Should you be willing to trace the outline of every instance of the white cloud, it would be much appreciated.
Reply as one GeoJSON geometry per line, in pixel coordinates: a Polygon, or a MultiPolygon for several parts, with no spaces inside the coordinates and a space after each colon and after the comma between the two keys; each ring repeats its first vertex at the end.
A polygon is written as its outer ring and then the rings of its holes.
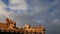
{"type": "MultiPolygon", "coordinates": [[[[14,13],[10,15],[10,12],[7,11],[7,10],[5,10],[5,7],[7,7],[4,3],[0,1],[0,14],[2,16],[2,15],[8,16],[9,15],[13,19],[16,20],[17,23],[17,25],[24,25],[25,23],[30,23],[32,25],[38,24],[42,22],[42,23],[45,23],[46,27],[47,27],[47,30],[46,30],[47,31],[46,34],[49,34],[50,33],[50,34],[53,34],[54,32],[59,32],[59,29],[57,29],[57,28],[59,28],[59,26],[56,27],[56,25],[60,25],[60,17],[59,17],[60,16],[60,7],[59,10],[57,11],[57,8],[52,11],[52,13],[49,14],[48,11],[49,11],[49,9],[51,9],[52,6],[56,6],[57,7],[56,5],[58,4],[59,6],[60,4],[59,5],[57,1],[55,1],[49,4],[49,3],[45,2],[44,0],[43,1],[41,0],[41,2],[38,4],[37,2],[34,1],[32,1],[33,4],[30,5],[33,5],[37,3],[38,5],[35,6],[35,7],[33,7],[32,14],[31,15],[28,15],[26,14],[26,15],[24,14],[24,15],[21,15],[19,14],[19,15],[15,15],[15,13],[13,11],[10,11],[14,13]],[[36,17],[39,19],[40,18],[40,20],[37,20],[35,21],[36,17]],[[55,26],[55,28],[51,26],[55,26]],[[33,12],[35,15],[33,15],[33,12]],[[38,23],[35,22],[37,21],[38,23]],[[56,31],[53,30],[55,29],[56,31]],[[36,14],[36,12],[38,13],[36,14]],[[31,15],[33,15],[32,17],[31,15]],[[38,18],[38,17],[40,17],[38,18]],[[59,18],[57,19],[57,18],[59,18]],[[35,2],[35,3],[34,3],[35,2]],[[42,2],[42,3],[41,3],[42,2]],[[56,5],[55,5],[56,4],[56,5]],[[35,12],[36,11],[36,12],[35,12]],[[37,12],[38,11],[38,12],[37,12]],[[53,11],[54,11],[54,12],[53,11]],[[56,12],[55,12],[56,11],[56,12]],[[40,13],[41,12],[41,13],[40,13]],[[56,29],[55,28],[56,28],[56,29]],[[56,29],[57,29],[57,30],[56,29]]],[[[26,2],[24,0],[19,0],[17,1],[17,0],[10,0],[10,5],[9,6],[10,9],[12,9],[12,10],[27,10],[27,5],[26,2]],[[20,5],[20,3],[22,4],[20,5]],[[17,4],[17,5],[16,4],[17,4]]],[[[37,0],[36,0],[37,1],[37,0]]],[[[3,17],[2,17],[3,18],[3,17]]],[[[57,34],[57,33],[56,34],[57,34]]]]}
{"type": "Polygon", "coordinates": [[[9,12],[4,8],[8,8],[7,7],[1,0],[0,2],[0,17],[4,16],[3,15],[7,17],[10,17],[8,15],[12,13],[10,12],[9,12]]]}
{"type": "Polygon", "coordinates": [[[10,2],[9,7],[9,8],[13,10],[27,10],[27,5],[26,0],[10,0],[9,4],[10,2]]]}

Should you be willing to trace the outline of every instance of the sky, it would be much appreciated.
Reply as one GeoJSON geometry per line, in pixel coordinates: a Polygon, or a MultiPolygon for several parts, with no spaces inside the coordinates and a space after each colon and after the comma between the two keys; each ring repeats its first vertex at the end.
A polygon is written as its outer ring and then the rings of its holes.
{"type": "Polygon", "coordinates": [[[20,26],[24,26],[24,24],[29,24],[33,26],[39,25],[42,24],[45,26],[46,32],[45,30],[46,34],[60,34],[60,3],[59,5],[60,1],[60,0],[0,0],[0,21],[3,22],[4,22],[5,18],[7,17],[15,21],[16,21],[17,26],[19,27],[20,26]]]}

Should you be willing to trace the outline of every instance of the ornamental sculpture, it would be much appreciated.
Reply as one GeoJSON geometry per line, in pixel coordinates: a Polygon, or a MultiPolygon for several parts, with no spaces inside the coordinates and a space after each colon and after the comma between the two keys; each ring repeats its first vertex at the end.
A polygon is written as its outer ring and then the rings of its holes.
{"type": "Polygon", "coordinates": [[[0,22],[0,33],[8,34],[6,33],[11,34],[45,34],[45,29],[43,25],[37,26],[32,26],[29,24],[25,24],[25,27],[19,27],[21,28],[17,27],[16,26],[16,22],[8,18],[6,18],[6,22],[2,23],[4,22],[0,22]]]}

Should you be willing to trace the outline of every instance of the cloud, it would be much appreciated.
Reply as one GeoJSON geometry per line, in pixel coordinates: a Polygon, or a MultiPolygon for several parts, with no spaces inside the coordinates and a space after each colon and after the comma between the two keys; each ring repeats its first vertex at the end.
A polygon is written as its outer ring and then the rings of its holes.
{"type": "Polygon", "coordinates": [[[10,12],[7,11],[7,10],[5,10],[6,5],[3,3],[0,2],[1,4],[3,4],[3,5],[1,5],[2,7],[1,11],[3,11],[2,13],[0,12],[1,14],[3,14],[3,15],[9,15],[9,17],[13,19],[16,20],[17,24],[19,27],[21,25],[23,26],[24,24],[28,23],[32,25],[39,25],[42,23],[45,25],[46,28],[46,34],[59,34],[60,32],[59,32],[59,25],[60,25],[60,8],[59,7],[60,7],[59,0],[55,0],[51,2],[46,0],[31,0],[31,1],[27,1],[27,2],[29,2],[29,3],[26,3],[26,0],[16,0],[16,1],[15,0],[10,0],[10,4],[8,5],[8,7],[10,10],[8,10],[12,12],[12,14],[10,14],[10,12]],[[28,13],[28,14],[24,14],[24,13],[28,13]],[[23,13],[23,14],[20,14],[20,13],[23,13]],[[15,14],[17,12],[17,14],[15,14]],[[20,3],[22,3],[20,4],[20,3]],[[27,6],[29,6],[27,7],[27,6]],[[3,13],[3,12],[5,12],[3,13]],[[4,10],[4,11],[3,10],[4,10]]]}
{"type": "Polygon", "coordinates": [[[60,29],[59,31],[60,26],[59,28],[60,22],[60,9],[59,11],[60,7],[59,4],[60,6],[59,1],[60,0],[56,0],[50,4],[50,7],[48,11],[49,12],[47,17],[46,18],[45,22],[46,21],[45,25],[46,23],[46,34],[59,34],[60,29]]]}
{"type": "MultiPolygon", "coordinates": [[[[59,31],[60,31],[59,29],[59,25],[60,25],[60,4],[59,4],[59,0],[55,0],[53,2],[49,2],[47,0],[41,0],[40,3],[39,2],[37,2],[38,0],[35,1],[35,0],[32,0],[32,2],[30,3],[29,8],[32,8],[31,12],[32,14],[31,15],[33,15],[35,17],[33,18],[35,20],[36,19],[36,21],[41,21],[44,22],[43,24],[45,23],[45,26],[46,26],[46,34],[53,34],[54,33],[54,34],[59,34],[59,31]],[[38,9],[41,9],[39,11],[36,11],[37,9],[33,7],[37,7],[38,9]],[[34,15],[33,14],[34,14],[34,15]],[[36,18],[37,18],[37,19],[36,18]],[[55,27],[56,26],[56,27],[55,27]],[[56,29],[57,29],[57,30],[56,29]],[[55,32],[55,33],[54,32],[55,32]]],[[[35,22],[34,24],[36,24],[35,22]]],[[[41,22],[40,22],[41,23],[41,22]]],[[[39,24],[39,23],[38,23],[39,24]]]]}
{"type": "Polygon", "coordinates": [[[0,13],[1,17],[3,14],[4,16],[9,17],[7,16],[11,13],[6,10],[7,6],[1,1],[0,2],[0,13]],[[2,14],[2,15],[1,15],[1,14],[2,14]]]}
{"type": "Polygon", "coordinates": [[[28,6],[26,2],[26,0],[10,0],[9,4],[9,8],[12,10],[27,10],[27,6],[28,6]]]}
{"type": "Polygon", "coordinates": [[[10,18],[10,14],[14,14],[16,13],[10,12],[7,10],[5,9],[8,8],[6,4],[1,0],[0,1],[0,23],[2,20],[2,22],[6,20],[4,19],[8,17],[9,18],[10,18]]]}

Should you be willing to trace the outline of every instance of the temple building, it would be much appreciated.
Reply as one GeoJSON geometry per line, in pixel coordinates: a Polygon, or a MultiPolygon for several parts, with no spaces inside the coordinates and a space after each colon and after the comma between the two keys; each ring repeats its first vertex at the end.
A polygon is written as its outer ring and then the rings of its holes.
{"type": "Polygon", "coordinates": [[[45,27],[43,25],[39,26],[35,26],[37,27],[33,26],[32,26],[29,24],[25,24],[25,27],[19,27],[21,28],[17,27],[16,26],[16,22],[8,18],[6,18],[6,22],[2,23],[4,22],[0,22],[0,33],[3,34],[45,34],[45,27]]]}

